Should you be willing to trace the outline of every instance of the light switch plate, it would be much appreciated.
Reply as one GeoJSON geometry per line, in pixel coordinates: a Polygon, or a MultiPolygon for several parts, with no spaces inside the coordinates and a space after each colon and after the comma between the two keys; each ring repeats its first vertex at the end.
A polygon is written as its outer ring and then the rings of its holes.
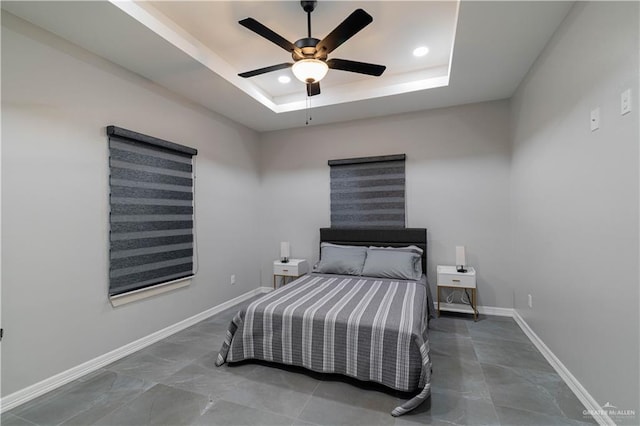
{"type": "Polygon", "coordinates": [[[631,89],[628,89],[621,93],[621,115],[625,115],[631,111],[631,89]]]}
{"type": "Polygon", "coordinates": [[[591,111],[590,120],[590,127],[591,131],[594,131],[600,128],[600,109],[598,108],[600,107],[596,108],[591,111]]]}

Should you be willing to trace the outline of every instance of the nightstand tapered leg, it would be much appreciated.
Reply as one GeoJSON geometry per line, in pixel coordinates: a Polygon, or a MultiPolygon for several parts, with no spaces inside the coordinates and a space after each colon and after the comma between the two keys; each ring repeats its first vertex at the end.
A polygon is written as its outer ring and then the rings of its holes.
{"type": "Polygon", "coordinates": [[[440,317],[440,286],[437,286],[437,316],[440,317]]]}
{"type": "Polygon", "coordinates": [[[477,307],[477,290],[475,287],[472,291],[473,303],[474,317],[474,321],[477,321],[478,312],[477,307]]]}

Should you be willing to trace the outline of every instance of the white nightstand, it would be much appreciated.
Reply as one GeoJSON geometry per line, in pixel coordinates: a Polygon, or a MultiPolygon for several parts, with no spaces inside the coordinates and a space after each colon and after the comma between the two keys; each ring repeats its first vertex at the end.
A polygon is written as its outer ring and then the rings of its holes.
{"type": "Polygon", "coordinates": [[[455,266],[451,266],[437,265],[437,306],[438,316],[440,316],[440,311],[448,311],[455,312],[472,313],[476,321],[478,313],[476,301],[477,299],[476,290],[476,273],[475,269],[471,267],[467,267],[467,273],[462,273],[457,271],[455,266]],[[471,306],[458,303],[440,303],[440,288],[460,289],[471,291],[471,306]]]}
{"type": "Polygon", "coordinates": [[[285,285],[286,281],[286,277],[291,277],[296,278],[301,276],[305,274],[309,271],[309,267],[308,262],[304,259],[289,259],[289,263],[283,263],[277,260],[273,262],[273,282],[274,290],[276,287],[276,277],[278,276],[282,277],[282,285],[285,285]]]}

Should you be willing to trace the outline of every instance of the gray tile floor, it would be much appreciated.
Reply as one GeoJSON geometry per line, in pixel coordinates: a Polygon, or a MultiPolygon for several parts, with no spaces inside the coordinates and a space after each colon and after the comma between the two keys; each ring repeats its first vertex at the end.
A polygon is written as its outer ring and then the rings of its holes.
{"type": "Polygon", "coordinates": [[[431,398],[415,411],[397,419],[388,413],[407,396],[336,377],[251,363],[216,368],[214,362],[227,325],[237,308],[224,312],[2,415],[2,426],[33,425],[351,425],[403,425],[426,424],[449,425],[576,425],[594,422],[582,416],[584,408],[566,385],[510,318],[482,317],[476,323],[466,316],[444,317],[432,321],[430,335],[433,370],[431,398]]]}

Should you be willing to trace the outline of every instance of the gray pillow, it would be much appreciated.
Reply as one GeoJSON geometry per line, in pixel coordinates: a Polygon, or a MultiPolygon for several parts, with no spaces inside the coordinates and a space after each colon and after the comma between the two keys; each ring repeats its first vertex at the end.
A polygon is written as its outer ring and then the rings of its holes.
{"type": "Polygon", "coordinates": [[[417,280],[421,278],[422,272],[421,256],[417,253],[409,251],[397,250],[390,250],[375,248],[368,248],[366,259],[362,273],[365,276],[386,278],[410,280],[417,280]]]}
{"type": "Polygon", "coordinates": [[[326,243],[321,243],[321,258],[316,268],[316,272],[321,273],[349,275],[361,275],[367,252],[367,247],[361,246],[343,246],[326,243]]]}
{"type": "Polygon", "coordinates": [[[409,245],[411,246],[397,247],[382,247],[372,246],[368,247],[371,249],[378,250],[383,250],[400,251],[418,253],[416,254],[422,255],[423,251],[421,248],[414,245],[409,245]]]}

